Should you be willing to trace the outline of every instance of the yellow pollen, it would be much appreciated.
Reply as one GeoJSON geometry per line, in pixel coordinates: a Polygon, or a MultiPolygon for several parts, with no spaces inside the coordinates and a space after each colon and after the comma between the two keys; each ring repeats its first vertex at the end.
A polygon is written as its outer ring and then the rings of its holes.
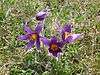
{"type": "Polygon", "coordinates": [[[52,50],[55,51],[59,48],[58,47],[56,44],[52,44],[51,47],[52,50]]]}
{"type": "Polygon", "coordinates": [[[38,37],[37,34],[32,34],[30,38],[32,40],[37,40],[38,37]]]}
{"type": "Polygon", "coordinates": [[[64,37],[65,39],[69,37],[70,35],[70,33],[69,32],[65,32],[64,35],[64,37]]]}

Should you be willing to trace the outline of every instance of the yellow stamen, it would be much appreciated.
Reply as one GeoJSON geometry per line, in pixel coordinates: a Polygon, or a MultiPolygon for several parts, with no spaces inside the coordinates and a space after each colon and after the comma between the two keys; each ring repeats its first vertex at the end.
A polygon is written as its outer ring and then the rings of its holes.
{"type": "Polygon", "coordinates": [[[56,44],[52,44],[51,47],[52,50],[55,51],[59,48],[58,47],[56,44]]]}
{"type": "Polygon", "coordinates": [[[71,35],[69,32],[65,32],[64,35],[65,40],[67,38],[71,35]]]}
{"type": "Polygon", "coordinates": [[[30,39],[35,41],[35,39],[36,41],[38,37],[37,34],[32,34],[30,37],[30,39]]]}

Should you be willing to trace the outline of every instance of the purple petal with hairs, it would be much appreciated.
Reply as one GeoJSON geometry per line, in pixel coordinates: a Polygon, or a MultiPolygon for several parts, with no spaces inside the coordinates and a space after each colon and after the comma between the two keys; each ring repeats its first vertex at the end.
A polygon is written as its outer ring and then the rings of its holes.
{"type": "Polygon", "coordinates": [[[27,49],[31,49],[34,44],[34,41],[30,40],[27,45],[26,48],[27,49]]]}
{"type": "Polygon", "coordinates": [[[63,28],[64,32],[68,32],[71,33],[71,31],[72,25],[68,24],[66,24],[66,26],[65,24],[63,28]]]}
{"type": "Polygon", "coordinates": [[[24,27],[24,31],[28,33],[29,34],[33,33],[34,32],[30,29],[32,28],[29,28],[29,27],[25,25],[24,27]]]}
{"type": "Polygon", "coordinates": [[[19,38],[17,39],[22,40],[27,40],[29,38],[28,35],[21,35],[17,37],[19,38]]]}
{"type": "Polygon", "coordinates": [[[45,19],[47,14],[46,12],[42,11],[40,11],[40,12],[36,14],[36,20],[41,21],[45,19]]]}
{"type": "Polygon", "coordinates": [[[81,34],[72,34],[72,35],[65,39],[65,40],[66,43],[70,43],[74,41],[79,38],[80,38],[81,34]]]}
{"type": "Polygon", "coordinates": [[[57,39],[54,35],[51,39],[51,43],[57,43],[57,39]]]}
{"type": "Polygon", "coordinates": [[[40,47],[40,40],[39,38],[36,42],[36,46],[38,50],[40,47]]]}
{"type": "Polygon", "coordinates": [[[50,42],[46,37],[41,37],[41,41],[42,41],[44,45],[49,46],[50,42]]]}
{"type": "Polygon", "coordinates": [[[49,52],[52,53],[53,56],[58,57],[58,53],[61,53],[62,52],[60,48],[56,51],[54,51],[49,48],[49,52]]]}
{"type": "Polygon", "coordinates": [[[57,45],[61,48],[64,46],[64,42],[62,41],[58,42],[57,41],[57,45]]]}

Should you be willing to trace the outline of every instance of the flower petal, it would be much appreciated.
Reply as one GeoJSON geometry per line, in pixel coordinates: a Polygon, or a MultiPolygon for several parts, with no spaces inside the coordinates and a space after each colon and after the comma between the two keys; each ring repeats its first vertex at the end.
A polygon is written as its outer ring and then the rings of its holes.
{"type": "Polygon", "coordinates": [[[71,35],[73,38],[72,42],[73,41],[77,39],[80,38],[81,34],[73,34],[71,35]]]}
{"type": "Polygon", "coordinates": [[[50,42],[46,37],[41,37],[41,41],[42,41],[44,45],[49,46],[50,42]]]}
{"type": "Polygon", "coordinates": [[[49,52],[52,53],[53,56],[58,57],[58,54],[62,52],[60,48],[59,47],[57,51],[54,51],[49,48],[49,52]]]}
{"type": "Polygon", "coordinates": [[[27,45],[26,48],[27,49],[33,48],[31,47],[34,45],[34,41],[30,40],[27,45]]]}
{"type": "Polygon", "coordinates": [[[36,42],[36,46],[38,50],[40,47],[40,40],[38,39],[36,42]]]}
{"type": "Polygon", "coordinates": [[[28,33],[29,34],[33,33],[31,29],[30,27],[29,29],[29,27],[25,25],[24,27],[24,31],[28,33]]]}
{"type": "Polygon", "coordinates": [[[64,32],[68,32],[71,33],[71,31],[72,25],[70,24],[66,24],[66,26],[65,24],[63,28],[64,32]]]}
{"type": "Polygon", "coordinates": [[[45,11],[41,11],[37,13],[36,16],[36,20],[41,21],[45,19],[47,14],[45,11]]]}
{"type": "Polygon", "coordinates": [[[29,38],[28,35],[21,35],[17,37],[19,38],[17,39],[22,40],[27,40],[29,38]]]}
{"type": "Polygon", "coordinates": [[[66,37],[66,41],[65,39],[66,43],[70,43],[74,41],[79,38],[80,38],[80,35],[82,34],[73,34],[67,38],[66,37]]]}
{"type": "Polygon", "coordinates": [[[65,32],[62,32],[61,37],[62,35],[62,39],[64,42],[65,38],[65,32]]]}
{"type": "Polygon", "coordinates": [[[51,43],[57,43],[57,39],[54,35],[51,39],[51,43]]]}
{"type": "Polygon", "coordinates": [[[74,37],[70,36],[62,41],[66,42],[64,43],[68,43],[72,42],[72,38],[74,37]]]}
{"type": "Polygon", "coordinates": [[[42,29],[42,26],[44,26],[40,23],[36,26],[35,31],[38,33],[40,33],[42,29]]]}
{"type": "Polygon", "coordinates": [[[62,48],[64,46],[64,42],[62,41],[58,42],[57,43],[58,47],[62,48]]]}

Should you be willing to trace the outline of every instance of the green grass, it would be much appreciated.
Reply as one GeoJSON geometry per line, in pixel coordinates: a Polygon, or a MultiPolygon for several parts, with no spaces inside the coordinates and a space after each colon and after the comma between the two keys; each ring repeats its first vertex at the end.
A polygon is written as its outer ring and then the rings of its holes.
{"type": "MultiPolygon", "coordinates": [[[[100,28],[100,1],[98,0],[51,0],[0,0],[0,75],[79,75],[100,75],[100,28]],[[83,33],[83,38],[82,38],[74,43],[66,45],[63,50],[64,52],[64,54],[58,61],[51,57],[47,55],[47,53],[41,48],[43,50],[40,54],[40,52],[37,52],[36,48],[34,47],[32,52],[27,53],[22,47],[27,43],[25,42],[19,41],[16,39],[18,35],[24,34],[22,22],[24,21],[22,20],[27,20],[31,17],[33,16],[39,11],[45,8],[46,8],[47,4],[49,6],[51,10],[48,18],[46,18],[45,25],[46,27],[45,34],[49,39],[51,35],[57,34],[55,33],[53,34],[53,29],[51,29],[51,25],[52,27],[56,18],[58,18],[60,21],[62,25],[66,23],[73,23],[73,32],[76,33],[83,33]]],[[[34,27],[36,23],[36,21],[33,21],[30,23],[30,27],[34,27]]],[[[45,50],[47,50],[46,47],[45,50]]]]}

